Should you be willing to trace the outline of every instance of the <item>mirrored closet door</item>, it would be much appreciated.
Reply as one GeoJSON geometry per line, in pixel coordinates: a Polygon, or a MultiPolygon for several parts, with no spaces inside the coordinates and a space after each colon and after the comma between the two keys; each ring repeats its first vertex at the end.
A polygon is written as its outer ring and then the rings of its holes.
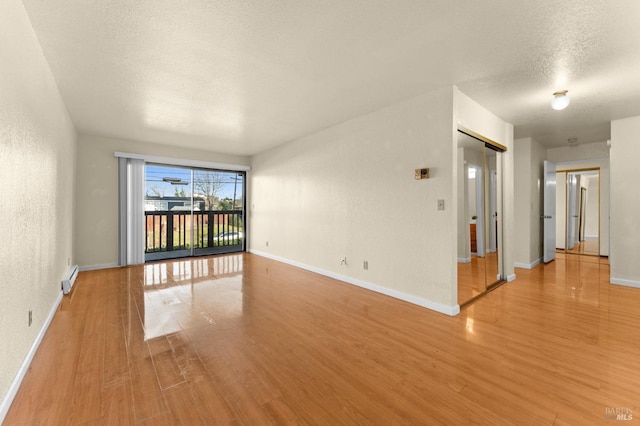
{"type": "Polygon", "coordinates": [[[458,304],[462,305],[473,300],[501,282],[501,259],[499,255],[501,250],[500,211],[501,200],[500,157],[504,147],[488,140],[483,140],[459,130],[457,140],[458,162],[458,210],[457,214],[458,224],[458,304]]]}
{"type": "Polygon", "coordinates": [[[583,169],[558,170],[556,174],[556,250],[572,254],[600,256],[600,172],[599,168],[583,169]]]}

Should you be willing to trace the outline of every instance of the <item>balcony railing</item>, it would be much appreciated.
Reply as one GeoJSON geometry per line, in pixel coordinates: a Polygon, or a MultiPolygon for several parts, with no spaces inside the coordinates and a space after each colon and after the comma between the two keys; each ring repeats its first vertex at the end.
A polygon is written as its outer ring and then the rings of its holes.
{"type": "Polygon", "coordinates": [[[202,249],[217,247],[227,247],[231,250],[243,245],[244,231],[243,214],[242,210],[233,210],[229,211],[196,211],[192,213],[188,211],[145,211],[145,253],[169,252],[179,250],[202,249]]]}

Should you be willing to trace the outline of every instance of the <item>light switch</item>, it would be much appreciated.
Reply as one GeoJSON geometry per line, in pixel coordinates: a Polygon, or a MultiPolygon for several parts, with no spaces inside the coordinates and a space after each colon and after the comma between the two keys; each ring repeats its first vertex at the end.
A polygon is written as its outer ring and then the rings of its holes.
{"type": "Polygon", "coordinates": [[[443,199],[439,199],[438,202],[438,210],[445,210],[445,201],[443,199]]]}

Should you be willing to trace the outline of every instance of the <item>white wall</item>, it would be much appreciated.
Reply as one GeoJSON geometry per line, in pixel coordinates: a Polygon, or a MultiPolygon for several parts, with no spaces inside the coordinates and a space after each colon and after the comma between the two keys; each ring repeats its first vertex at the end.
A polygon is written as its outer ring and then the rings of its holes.
{"type": "Polygon", "coordinates": [[[600,256],[609,256],[609,236],[610,222],[609,218],[610,204],[610,168],[609,149],[606,142],[600,142],[591,144],[579,145],[575,147],[567,147],[547,149],[547,160],[551,161],[556,163],[557,169],[563,170],[593,168],[597,167],[600,168],[600,213],[599,217],[600,227],[600,256]]]}
{"type": "Polygon", "coordinates": [[[298,265],[450,314],[457,313],[457,218],[458,191],[456,142],[457,123],[508,146],[512,146],[512,127],[499,119],[453,88],[445,88],[354,119],[253,157],[250,184],[250,251],[298,265]],[[414,180],[414,168],[430,167],[432,176],[426,180],[414,180]],[[436,210],[439,198],[445,201],[445,211],[436,210]],[[365,259],[369,265],[369,270],[362,269],[365,259]],[[346,256],[347,265],[340,264],[346,256]]]}
{"type": "Polygon", "coordinates": [[[118,263],[118,161],[114,156],[115,151],[185,159],[248,165],[250,160],[246,157],[221,154],[205,151],[149,143],[98,136],[81,134],[78,138],[77,169],[76,191],[77,195],[76,212],[76,253],[77,263],[84,269],[113,266],[118,263]]]}
{"type": "Polygon", "coordinates": [[[640,210],[640,199],[637,195],[637,190],[640,186],[640,173],[638,173],[638,160],[640,156],[640,116],[626,119],[612,121],[611,130],[611,246],[610,252],[611,276],[611,283],[631,285],[640,287],[640,230],[639,214],[640,210]]]}
{"type": "MultiPolygon", "coordinates": [[[[473,215],[477,215],[476,187],[477,183],[476,179],[468,179],[468,175],[469,169],[473,169],[482,168],[483,163],[482,148],[475,151],[469,148],[457,147],[457,168],[460,174],[457,185],[457,206],[458,230],[460,230],[457,240],[458,254],[458,262],[467,263],[471,261],[470,232],[469,224],[473,215]]],[[[478,146],[483,147],[482,143],[478,140],[478,146]]]]}
{"type": "Polygon", "coordinates": [[[473,216],[477,216],[476,195],[476,187],[477,183],[476,178],[471,178],[473,179],[468,179],[468,197],[467,201],[469,206],[469,210],[466,218],[468,223],[471,223],[473,216]]]}
{"type": "Polygon", "coordinates": [[[514,140],[515,186],[515,223],[514,262],[517,267],[530,268],[541,262],[543,253],[543,226],[540,218],[543,213],[544,160],[546,159],[546,149],[538,142],[530,137],[514,140]]]}
{"type": "Polygon", "coordinates": [[[599,203],[598,197],[599,191],[599,183],[597,178],[588,178],[585,212],[585,232],[584,230],[585,237],[590,238],[597,237],[598,233],[599,217],[598,207],[599,203]]]}
{"type": "Polygon", "coordinates": [[[569,163],[578,161],[609,158],[609,149],[606,141],[588,144],[580,144],[576,146],[570,146],[547,149],[547,160],[558,163],[569,163]]]}
{"type": "Polygon", "coordinates": [[[256,156],[252,160],[252,171],[250,181],[250,249],[255,252],[315,268],[323,272],[377,286],[418,299],[425,304],[432,303],[434,308],[451,311],[456,304],[452,294],[451,272],[454,268],[455,247],[451,232],[454,220],[452,208],[453,142],[452,91],[449,87],[346,122],[256,156]],[[414,168],[429,167],[431,176],[426,180],[414,180],[414,168]],[[437,211],[437,199],[445,199],[445,211],[437,211]],[[363,270],[363,260],[369,261],[369,270],[363,270]],[[348,265],[340,265],[345,256],[348,265]]]}
{"type": "Polygon", "coordinates": [[[567,221],[566,216],[567,218],[567,172],[558,172],[556,175],[556,212],[555,216],[556,220],[556,249],[565,249],[567,236],[566,235],[567,221]]]}
{"type": "Polygon", "coordinates": [[[0,62],[2,66],[0,74],[0,178],[4,194],[0,198],[0,222],[3,226],[0,248],[0,270],[4,271],[0,284],[0,341],[4,345],[0,351],[0,424],[17,389],[24,362],[31,349],[37,346],[40,333],[61,298],[61,280],[73,260],[73,217],[76,135],[71,121],[21,2],[16,0],[0,1],[0,62]],[[33,309],[33,324],[28,327],[28,312],[33,309]]]}
{"type": "Polygon", "coordinates": [[[458,229],[462,231],[458,233],[457,242],[457,261],[467,263],[471,261],[470,242],[470,230],[467,226],[470,208],[468,197],[465,197],[469,190],[469,183],[466,177],[469,169],[465,157],[465,148],[461,147],[457,147],[457,169],[465,178],[457,179],[457,191],[456,195],[458,208],[457,209],[457,217],[458,229]]]}

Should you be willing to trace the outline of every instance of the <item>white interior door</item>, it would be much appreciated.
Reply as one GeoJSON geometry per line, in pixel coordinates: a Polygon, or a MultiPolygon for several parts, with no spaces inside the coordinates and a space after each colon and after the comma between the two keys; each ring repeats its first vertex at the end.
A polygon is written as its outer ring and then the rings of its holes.
{"type": "Polygon", "coordinates": [[[556,225],[555,221],[556,207],[556,166],[554,162],[544,161],[544,170],[543,227],[543,261],[547,263],[555,259],[556,255],[556,225]]]}

